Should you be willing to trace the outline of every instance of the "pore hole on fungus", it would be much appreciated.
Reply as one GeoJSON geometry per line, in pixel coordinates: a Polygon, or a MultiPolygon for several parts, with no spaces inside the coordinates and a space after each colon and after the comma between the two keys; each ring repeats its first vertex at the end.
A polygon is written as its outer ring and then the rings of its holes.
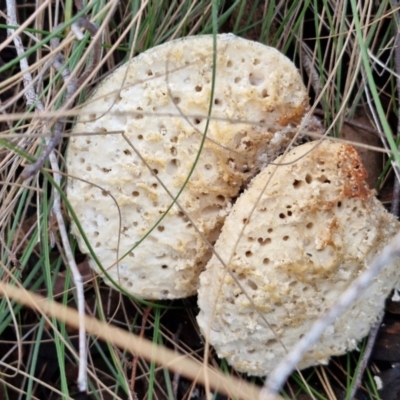
{"type": "Polygon", "coordinates": [[[261,92],[261,98],[265,98],[269,97],[269,93],[268,93],[267,89],[263,89],[261,92]]]}
{"type": "Polygon", "coordinates": [[[131,155],[132,154],[130,150],[128,149],[126,149],[123,151],[125,155],[131,155]]]}
{"type": "Polygon", "coordinates": [[[305,180],[307,184],[310,184],[311,183],[313,179],[311,175],[310,174],[306,174],[305,180]]]}
{"type": "Polygon", "coordinates": [[[201,123],[201,119],[197,118],[194,119],[194,124],[197,125],[201,123]]]}
{"type": "Polygon", "coordinates": [[[230,68],[231,67],[233,66],[233,62],[230,60],[228,60],[226,64],[226,66],[230,68]]]}
{"type": "Polygon", "coordinates": [[[221,206],[217,205],[211,205],[202,209],[201,213],[205,215],[205,216],[214,214],[218,213],[221,209],[221,206]]]}
{"type": "Polygon", "coordinates": [[[217,97],[214,101],[214,104],[217,105],[221,105],[222,103],[223,102],[219,99],[217,97]]]}
{"type": "Polygon", "coordinates": [[[293,187],[296,189],[300,188],[303,182],[303,181],[295,179],[293,182],[293,187]]]}
{"type": "Polygon", "coordinates": [[[198,85],[195,87],[195,91],[198,92],[202,91],[202,86],[198,85]]]}
{"type": "Polygon", "coordinates": [[[270,263],[270,259],[268,258],[264,258],[263,260],[263,264],[266,265],[268,265],[270,263]]]}
{"type": "Polygon", "coordinates": [[[166,172],[171,175],[174,175],[177,171],[180,165],[180,161],[177,159],[173,159],[169,161],[166,168],[166,172]]]}
{"type": "Polygon", "coordinates": [[[241,78],[239,77],[235,77],[234,81],[235,83],[239,83],[241,80],[241,78]]]}
{"type": "Polygon", "coordinates": [[[313,223],[311,222],[310,222],[306,224],[306,228],[309,229],[311,229],[313,227],[313,223]]]}
{"type": "Polygon", "coordinates": [[[286,235],[283,237],[283,241],[287,241],[289,238],[290,237],[286,235]]]}
{"type": "Polygon", "coordinates": [[[137,197],[139,196],[139,192],[137,191],[133,191],[132,194],[132,196],[137,197]]]}
{"type": "Polygon", "coordinates": [[[173,103],[175,104],[179,104],[181,102],[181,98],[179,97],[173,97],[173,103]]]}
{"type": "Polygon", "coordinates": [[[258,240],[257,240],[259,244],[263,246],[264,245],[271,243],[271,238],[258,238],[258,240]]]}
{"type": "Polygon", "coordinates": [[[318,180],[319,182],[329,184],[332,182],[324,175],[323,175],[319,177],[318,180]]]}
{"type": "Polygon", "coordinates": [[[258,288],[258,286],[253,280],[249,279],[247,281],[247,285],[253,290],[257,290],[258,288]]]}
{"type": "Polygon", "coordinates": [[[157,229],[159,232],[163,232],[165,229],[165,227],[161,225],[160,224],[157,228],[157,229]]]}
{"type": "Polygon", "coordinates": [[[250,257],[254,254],[250,251],[246,251],[245,255],[247,256],[245,257],[250,257]]]}
{"type": "Polygon", "coordinates": [[[280,213],[279,216],[280,219],[285,219],[286,217],[287,216],[283,213],[280,213]]]}
{"type": "Polygon", "coordinates": [[[250,73],[249,76],[249,81],[252,86],[259,86],[264,80],[265,79],[263,74],[261,73],[257,73],[257,72],[255,73],[250,73]]]}
{"type": "Polygon", "coordinates": [[[163,269],[167,269],[168,267],[168,265],[164,264],[160,267],[163,269]]]}

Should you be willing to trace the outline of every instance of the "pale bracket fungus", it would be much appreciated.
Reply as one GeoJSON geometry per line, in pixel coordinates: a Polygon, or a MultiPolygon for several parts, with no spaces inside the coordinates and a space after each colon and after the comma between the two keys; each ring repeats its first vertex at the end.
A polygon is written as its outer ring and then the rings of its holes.
{"type": "MultiPolygon", "coordinates": [[[[215,241],[234,197],[238,194],[242,185],[285,148],[297,132],[296,128],[308,108],[308,96],[297,69],[291,61],[275,49],[228,34],[217,36],[216,65],[213,69],[213,36],[199,36],[176,40],[148,50],[113,72],[100,86],[83,108],[72,133],[86,132],[99,133],[93,136],[73,135],[67,152],[68,184],[68,198],[92,247],[108,274],[129,293],[142,298],[156,299],[185,297],[196,293],[199,275],[211,255],[210,249],[195,229],[194,224],[211,243],[215,241]],[[175,204],[156,228],[135,249],[129,250],[149,232],[173,201],[159,182],[163,182],[174,197],[183,186],[195,162],[206,125],[214,70],[216,75],[212,111],[206,140],[195,169],[179,200],[187,215],[175,204]],[[121,135],[108,133],[122,131],[128,140],[121,135]],[[136,151],[144,158],[150,169],[142,161],[136,151]],[[126,258],[117,259],[128,252],[126,258]]],[[[83,253],[90,253],[74,222],[71,227],[83,253]]],[[[89,263],[96,271],[101,272],[93,259],[89,263]]]]}
{"type": "MultiPolygon", "coordinates": [[[[388,213],[365,183],[366,172],[356,151],[352,146],[329,141],[307,143],[296,148],[267,167],[253,179],[248,188],[238,199],[227,218],[215,248],[231,273],[213,256],[200,278],[199,301],[200,313],[197,318],[201,330],[220,357],[225,357],[230,364],[240,371],[255,375],[267,375],[308,331],[312,323],[325,314],[356,277],[363,273],[374,258],[399,231],[400,224],[394,216],[388,213]],[[239,281],[248,296],[238,287],[232,276],[239,281]]],[[[300,369],[314,365],[327,363],[330,357],[356,348],[358,341],[366,336],[383,311],[385,300],[398,281],[399,259],[388,264],[370,286],[324,333],[318,343],[311,347],[297,366],[300,369]]]]}

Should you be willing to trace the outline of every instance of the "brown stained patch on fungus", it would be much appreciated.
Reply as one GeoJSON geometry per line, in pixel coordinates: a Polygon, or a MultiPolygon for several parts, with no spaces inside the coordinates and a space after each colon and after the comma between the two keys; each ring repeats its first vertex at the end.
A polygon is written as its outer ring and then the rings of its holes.
{"type": "Polygon", "coordinates": [[[340,159],[338,163],[338,168],[340,168],[342,174],[346,177],[343,195],[350,198],[357,197],[365,199],[371,196],[371,191],[366,183],[367,173],[359,155],[355,148],[351,146],[344,146],[340,159]]]}
{"type": "MultiPolygon", "coordinates": [[[[248,188],[237,200],[226,220],[215,248],[222,260],[232,260],[229,270],[236,276],[240,275],[242,284],[252,301],[243,294],[236,295],[239,287],[214,255],[201,275],[198,299],[200,313],[197,318],[201,330],[220,356],[226,358],[228,363],[240,371],[255,375],[267,375],[286,354],[284,346],[290,350],[308,330],[313,321],[324,314],[355,278],[368,269],[369,263],[400,229],[400,224],[394,216],[388,213],[364,182],[366,173],[353,146],[328,141],[307,143],[292,150],[284,158],[279,157],[252,180],[248,188]],[[262,245],[267,236],[271,241],[271,245],[262,245]],[[265,321],[274,326],[277,338],[265,321]],[[254,308],[262,313],[262,318],[254,308]],[[246,228],[242,233],[245,220],[246,228]]],[[[331,356],[342,354],[357,347],[357,342],[367,335],[383,310],[385,299],[398,281],[399,259],[388,264],[367,290],[326,332],[312,350],[305,355],[298,368],[327,363],[331,356]]]]}
{"type": "Polygon", "coordinates": [[[301,104],[293,109],[285,110],[282,109],[282,114],[279,118],[278,121],[279,125],[284,126],[286,126],[290,124],[295,126],[299,125],[304,115],[308,108],[308,98],[307,101],[305,101],[301,104]]]}

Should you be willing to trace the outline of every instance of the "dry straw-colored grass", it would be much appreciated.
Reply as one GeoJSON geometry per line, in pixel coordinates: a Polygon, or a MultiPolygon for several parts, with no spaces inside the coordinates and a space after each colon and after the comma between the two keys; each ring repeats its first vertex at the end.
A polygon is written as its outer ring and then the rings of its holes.
{"type": "MultiPolygon", "coordinates": [[[[248,380],[217,361],[210,349],[207,359],[194,319],[195,306],[192,300],[158,304],[123,298],[90,275],[72,237],[60,237],[63,229],[68,232],[69,223],[65,203],[54,214],[52,206],[65,196],[64,150],[74,118],[99,81],[128,59],[152,46],[183,36],[228,31],[277,47],[298,65],[310,92],[313,113],[321,118],[327,134],[342,140],[361,142],[366,166],[370,168],[370,181],[386,201],[391,201],[393,181],[391,154],[398,160],[396,139],[398,106],[395,46],[397,30],[397,3],[386,0],[379,2],[355,0],[293,1],[173,1],[95,0],[84,2],[67,0],[24,2],[8,0],[0,12],[0,184],[0,255],[1,259],[0,346],[0,398],[57,398],[73,398],[78,371],[79,358],[76,343],[78,314],[66,306],[77,307],[76,293],[69,267],[76,261],[77,267],[85,276],[86,343],[89,351],[87,368],[89,391],[94,398],[190,398],[200,392],[199,398],[212,398],[217,389],[229,398],[257,398],[262,381],[248,380]],[[40,155],[45,140],[50,141],[59,131],[62,139],[40,172],[23,180],[20,173],[40,155]],[[90,32],[86,22],[82,40],[77,40],[75,24],[82,16],[98,26],[98,30],[90,32]],[[17,24],[9,19],[10,7],[16,3],[17,24]],[[51,343],[52,357],[45,357],[44,343],[51,343]],[[64,55],[58,70],[53,63],[58,54],[64,55]],[[70,89],[74,79],[81,80],[79,90],[70,89]],[[38,291],[47,296],[47,301],[33,293],[38,291]],[[63,72],[63,65],[69,66],[70,75],[63,72]],[[49,41],[57,35],[59,43],[49,41]],[[55,378],[49,368],[58,371],[55,378]],[[143,340],[144,335],[154,343],[143,340]]],[[[337,398],[331,384],[350,394],[354,371],[336,360],[332,367],[319,368],[302,379],[295,373],[282,394],[288,398],[297,398],[300,393],[307,393],[313,398],[337,398]]],[[[373,399],[377,394],[373,381],[366,379],[363,387],[373,399]]]]}

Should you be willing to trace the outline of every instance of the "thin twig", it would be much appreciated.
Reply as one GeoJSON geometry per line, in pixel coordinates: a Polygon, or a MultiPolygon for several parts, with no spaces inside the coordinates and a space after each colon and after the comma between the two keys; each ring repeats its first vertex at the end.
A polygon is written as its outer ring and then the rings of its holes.
{"type": "Polygon", "coordinates": [[[308,74],[311,85],[314,90],[316,97],[320,96],[322,89],[320,78],[315,66],[315,53],[311,59],[310,55],[308,53],[309,49],[305,46],[302,46],[301,51],[302,64],[307,74],[308,74]]]}
{"type": "MultiPolygon", "coordinates": [[[[53,135],[47,140],[47,144],[45,149],[34,163],[26,167],[22,173],[21,176],[24,180],[34,176],[43,165],[45,161],[49,156],[52,151],[56,148],[61,141],[63,124],[58,120],[55,124],[53,130],[53,135]]],[[[67,84],[66,103],[77,90],[77,82],[75,77],[71,76],[69,68],[65,64],[64,56],[58,52],[54,57],[52,61],[52,66],[59,72],[60,72],[63,79],[67,84]]],[[[59,38],[54,38],[50,40],[52,51],[59,46],[59,38]]],[[[54,29],[58,30],[59,26],[54,29]]]]}
{"type": "Polygon", "coordinates": [[[330,325],[342,314],[345,309],[351,305],[370,284],[375,277],[378,276],[381,270],[396,258],[400,256],[400,232],[386,245],[381,253],[374,258],[369,268],[358,277],[339,298],[327,314],[313,324],[310,330],[290,351],[272,372],[268,377],[260,394],[260,400],[266,400],[274,397],[279,391],[295,367],[301,360],[303,356],[312,345],[317,342],[326,328],[330,325]]]}
{"type": "MultiPolygon", "coordinates": [[[[395,40],[394,53],[394,58],[395,68],[397,76],[400,74],[400,23],[399,4],[398,0],[392,0],[392,7],[398,10],[394,12],[394,19],[397,29],[395,40]]],[[[391,213],[397,217],[399,215],[400,205],[400,182],[396,175],[395,177],[391,208],[391,213]]],[[[399,137],[400,133],[400,79],[396,77],[396,83],[398,103],[398,118],[397,133],[397,137],[399,137]]],[[[399,168],[398,164],[393,163],[394,167],[398,170],[399,168]]],[[[400,150],[400,146],[398,149],[400,150]]]]}
{"type": "MultiPolygon", "coordinates": [[[[375,129],[370,126],[360,122],[354,120],[350,118],[344,117],[343,122],[348,125],[361,129],[367,132],[371,133],[380,138],[381,138],[381,135],[378,130],[375,129]]],[[[321,109],[315,109],[314,112],[315,114],[323,116],[325,115],[325,111],[321,109]]]]}
{"type": "MultiPolygon", "coordinates": [[[[180,377],[180,373],[179,372],[175,372],[173,378],[172,384],[172,388],[175,400],[176,399],[178,399],[178,390],[180,377]]],[[[173,335],[173,339],[174,349],[176,353],[179,353],[179,348],[178,343],[180,334],[182,330],[182,324],[179,324],[179,326],[177,330],[173,335]]]]}
{"type": "MultiPolygon", "coordinates": [[[[82,74],[77,83],[77,89],[82,85],[91,74],[97,66],[100,60],[101,52],[101,48],[100,35],[94,42],[93,52],[91,61],[85,72],[82,74]]],[[[78,20],[76,24],[80,27],[84,28],[90,33],[93,38],[96,34],[99,28],[95,24],[91,23],[87,17],[83,17],[78,20]]]]}
{"type": "MultiPolygon", "coordinates": [[[[132,364],[131,381],[130,385],[130,389],[133,393],[135,388],[136,375],[137,367],[140,355],[139,354],[135,354],[132,364]]],[[[152,307],[147,307],[144,312],[142,318],[142,322],[139,336],[142,340],[143,339],[146,325],[147,323],[148,318],[152,309],[152,307]]]]}
{"type": "MultiPolygon", "coordinates": [[[[79,319],[79,360],[78,387],[81,392],[87,392],[87,359],[86,342],[85,319],[85,303],[82,279],[74,259],[68,238],[67,230],[65,226],[62,214],[60,195],[58,190],[54,190],[54,202],[52,211],[56,217],[64,249],[73,277],[77,290],[77,296],[79,319]]],[[[34,104],[36,109],[41,113],[45,112],[44,105],[38,97],[32,84],[32,77],[29,71],[29,67],[27,59],[23,56],[25,52],[20,37],[16,34],[13,40],[18,56],[21,57],[20,62],[20,67],[23,72],[25,92],[25,96],[28,107],[34,104]]],[[[18,26],[16,12],[15,0],[6,0],[8,23],[13,26],[18,26]]],[[[61,177],[56,155],[52,149],[49,155],[50,163],[53,171],[55,183],[60,187],[61,177]]],[[[8,35],[12,35],[15,32],[9,28],[8,35]]],[[[48,145],[50,138],[45,138],[48,145]]],[[[43,129],[46,130],[46,124],[43,129]]]]}
{"type": "MultiPolygon", "coordinates": [[[[59,71],[66,85],[67,91],[64,103],[67,105],[63,109],[68,110],[73,105],[69,101],[93,71],[100,59],[100,42],[98,39],[95,44],[92,60],[88,68],[78,81],[71,73],[69,69],[65,64],[64,56],[58,51],[48,65],[46,62],[44,69],[46,70],[50,63],[58,73],[59,71]]],[[[62,123],[58,120],[53,127],[53,134],[47,142],[46,147],[35,162],[25,168],[21,175],[22,179],[27,179],[35,175],[43,165],[45,161],[48,157],[51,151],[55,149],[61,141],[62,133],[62,123]]],[[[74,25],[78,28],[83,27],[88,30],[91,34],[93,36],[98,32],[98,27],[87,19],[87,17],[80,18],[74,25]]],[[[51,49],[54,50],[59,47],[59,38],[56,37],[50,40],[51,49]]],[[[58,30],[62,24],[58,24],[53,30],[58,30]]]]}
{"type": "Polygon", "coordinates": [[[378,333],[381,325],[384,313],[383,312],[379,320],[373,327],[370,332],[365,350],[363,354],[361,363],[359,369],[358,367],[357,375],[352,386],[351,395],[347,398],[353,399],[357,391],[361,385],[363,376],[371,355],[376,339],[378,333]]]}

